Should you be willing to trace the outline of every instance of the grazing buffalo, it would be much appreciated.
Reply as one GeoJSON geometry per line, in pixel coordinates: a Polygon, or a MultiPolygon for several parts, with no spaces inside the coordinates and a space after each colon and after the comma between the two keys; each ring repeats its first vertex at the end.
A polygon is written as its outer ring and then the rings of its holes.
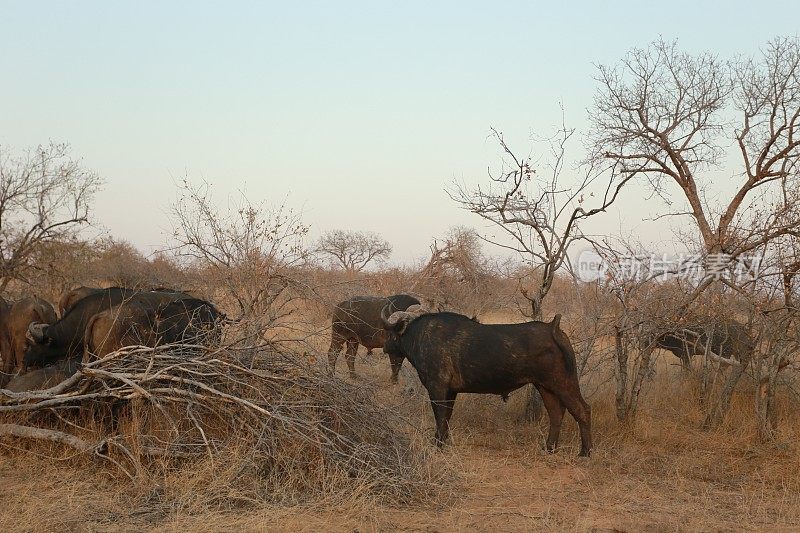
{"type": "MultiPolygon", "coordinates": [[[[335,307],[332,318],[332,336],[329,351],[329,368],[334,373],[338,354],[346,343],[346,358],[350,374],[355,376],[355,359],[359,343],[368,349],[368,355],[375,348],[383,348],[387,335],[381,319],[381,312],[385,307],[390,312],[403,311],[412,305],[417,305],[421,302],[412,296],[402,294],[386,297],[358,296],[342,302],[335,307]]],[[[392,381],[396,383],[399,370],[392,362],[392,381]]]]}
{"type": "Polygon", "coordinates": [[[755,348],[755,342],[744,325],[733,321],[728,321],[715,324],[709,328],[698,326],[690,326],[665,332],[659,335],[654,342],[654,346],[671,352],[680,359],[685,368],[689,368],[691,364],[691,356],[696,355],[705,355],[709,337],[708,332],[711,331],[711,342],[709,349],[713,354],[726,359],[742,361],[748,361],[755,348]]]}
{"type": "Polygon", "coordinates": [[[458,393],[498,394],[504,396],[527,384],[533,384],[541,394],[549,416],[550,426],[546,446],[550,452],[557,447],[564,410],[568,410],[578,423],[581,437],[580,456],[589,456],[591,447],[590,407],[583,398],[580,391],[574,351],[567,336],[559,327],[560,315],[556,315],[552,322],[530,322],[518,324],[480,324],[463,315],[446,312],[425,314],[413,308],[408,311],[389,314],[389,309],[382,311],[382,319],[388,336],[384,346],[385,352],[400,360],[407,358],[417,371],[421,381],[428,391],[436,423],[436,442],[440,446],[448,440],[450,416],[458,393]]]}
{"type": "MultiPolygon", "coordinates": [[[[82,286],[78,286],[64,293],[61,297],[58,304],[59,316],[62,317],[80,300],[93,294],[101,293],[108,290],[118,290],[126,292],[130,295],[141,292],[147,292],[136,289],[117,287],[105,288],[107,289],[82,286]]],[[[152,292],[178,293],[189,295],[180,291],[165,287],[159,287],[149,290],[152,292]]]]}
{"type": "Polygon", "coordinates": [[[81,357],[84,351],[86,327],[93,316],[134,297],[139,300],[152,302],[152,305],[158,305],[188,297],[184,293],[150,292],[132,293],[130,289],[109,288],[81,299],[68,311],[66,315],[52,325],[38,324],[31,324],[28,330],[30,341],[24,355],[24,364],[31,366],[43,366],[60,359],[66,358],[81,357]]]}
{"type": "Polygon", "coordinates": [[[178,343],[202,343],[212,340],[214,335],[219,333],[218,325],[222,314],[209,302],[193,298],[189,298],[166,302],[155,301],[147,292],[144,296],[138,295],[118,305],[98,313],[91,318],[86,327],[84,361],[88,362],[92,357],[101,357],[127,346],[141,345],[148,346],[178,343]]]}
{"type": "Polygon", "coordinates": [[[0,379],[0,383],[4,383],[14,371],[24,371],[25,367],[23,360],[26,346],[26,335],[30,324],[35,323],[51,324],[57,321],[55,311],[51,304],[38,297],[28,297],[20,300],[0,311],[0,348],[3,358],[3,364],[2,371],[4,376],[0,379]]]}
{"type": "Polygon", "coordinates": [[[59,361],[49,366],[33,370],[24,374],[16,376],[8,383],[5,389],[14,392],[21,392],[46,389],[54,386],[71,376],[78,370],[80,363],[78,359],[68,359],[59,361]]]}

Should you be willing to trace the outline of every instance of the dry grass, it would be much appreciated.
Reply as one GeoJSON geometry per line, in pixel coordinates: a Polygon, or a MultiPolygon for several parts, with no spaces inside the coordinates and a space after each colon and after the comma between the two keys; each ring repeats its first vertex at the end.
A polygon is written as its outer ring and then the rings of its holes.
{"type": "MultiPolygon", "coordinates": [[[[800,525],[800,435],[796,407],[788,396],[780,396],[781,436],[775,443],[761,444],[757,441],[750,384],[741,383],[725,424],[713,433],[698,430],[702,418],[692,378],[664,359],[655,380],[646,388],[636,424],[624,427],[615,420],[612,390],[602,385],[588,398],[593,407],[594,452],[591,459],[577,459],[578,431],[571,417],[566,419],[558,453],[550,455],[541,450],[545,425],[519,423],[525,395],[516,392],[506,404],[496,397],[460,395],[452,422],[453,444],[414,468],[431,468],[419,478],[437,479],[441,489],[411,503],[380,497],[366,484],[330,475],[311,498],[278,498],[252,492],[252,485],[243,484],[231,458],[248,452],[244,449],[229,449],[230,456],[194,463],[191,468],[167,469],[131,483],[102,465],[73,457],[70,452],[55,446],[32,446],[15,440],[0,447],[0,531],[106,530],[213,531],[369,531],[405,529],[414,531],[525,530],[587,531],[671,531],[797,530],[800,525]]],[[[400,417],[404,435],[415,445],[428,446],[434,423],[424,395],[388,385],[389,370],[386,358],[378,354],[369,358],[360,356],[356,367],[362,378],[353,385],[368,391],[372,386],[378,403],[400,417]]],[[[273,491],[303,482],[302,469],[281,471],[280,479],[262,480],[273,491]]],[[[312,344],[327,345],[322,336],[312,344]]],[[[402,379],[416,379],[411,372],[402,379]]]]}

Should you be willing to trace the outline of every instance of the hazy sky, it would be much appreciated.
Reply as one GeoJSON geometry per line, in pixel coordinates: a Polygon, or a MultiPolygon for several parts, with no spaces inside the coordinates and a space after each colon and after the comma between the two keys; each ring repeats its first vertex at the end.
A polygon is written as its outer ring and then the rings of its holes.
{"type": "MultiPolygon", "coordinates": [[[[0,143],[21,148],[52,140],[70,142],[75,154],[107,180],[96,206],[97,219],[114,237],[127,239],[146,251],[166,242],[168,205],[175,199],[175,180],[183,176],[210,181],[223,201],[233,191],[244,188],[252,199],[288,203],[302,212],[314,235],[334,227],[377,231],[395,245],[394,261],[405,262],[424,256],[431,239],[457,224],[481,226],[476,217],[460,210],[442,190],[454,181],[486,182],[486,167],[498,163],[498,151],[487,138],[489,126],[498,126],[524,152],[531,134],[547,135],[559,122],[561,101],[569,124],[582,130],[595,88],[595,63],[615,63],[632,47],[643,46],[661,35],[691,52],[710,50],[724,57],[753,53],[771,37],[800,31],[800,4],[796,0],[755,5],[751,2],[639,2],[454,2],[81,2],[2,1],[0,21],[0,143]]],[[[603,227],[637,231],[636,220],[649,211],[633,189],[619,209],[598,223],[603,227]]]]}

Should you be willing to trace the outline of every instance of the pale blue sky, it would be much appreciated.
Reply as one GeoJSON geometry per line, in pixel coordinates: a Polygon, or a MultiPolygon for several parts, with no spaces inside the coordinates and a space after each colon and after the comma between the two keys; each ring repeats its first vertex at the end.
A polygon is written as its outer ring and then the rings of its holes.
{"type": "MultiPolygon", "coordinates": [[[[453,204],[442,190],[455,179],[473,183],[485,179],[486,166],[497,163],[496,147],[486,139],[489,126],[501,128],[515,145],[525,147],[531,132],[546,134],[560,121],[559,101],[563,101],[569,124],[581,129],[594,92],[594,63],[616,63],[631,47],[642,46],[662,35],[689,51],[711,50],[724,57],[753,53],[774,35],[796,35],[800,29],[800,2],[772,2],[755,7],[751,2],[620,2],[559,4],[555,2],[296,2],[255,3],[207,2],[70,2],[4,1],[0,3],[0,118],[0,143],[20,148],[51,140],[69,142],[86,164],[108,180],[97,201],[97,220],[115,237],[127,239],[147,251],[166,242],[167,209],[175,195],[174,180],[184,175],[212,182],[221,198],[243,186],[254,200],[282,201],[302,210],[314,233],[335,227],[378,231],[395,245],[394,261],[409,262],[424,255],[431,240],[456,224],[479,225],[479,221],[453,204]]],[[[612,213],[600,224],[613,230],[642,216],[641,195],[632,191],[623,214],[612,213]]]]}

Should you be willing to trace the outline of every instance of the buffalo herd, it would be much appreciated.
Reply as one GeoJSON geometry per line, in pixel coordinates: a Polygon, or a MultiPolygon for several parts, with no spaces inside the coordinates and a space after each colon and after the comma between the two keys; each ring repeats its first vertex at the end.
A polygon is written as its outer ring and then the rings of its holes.
{"type": "MultiPolygon", "coordinates": [[[[448,440],[450,419],[458,393],[496,394],[506,399],[511,392],[531,383],[541,395],[549,420],[549,430],[545,447],[552,452],[557,446],[564,413],[568,411],[578,423],[581,443],[580,456],[589,456],[591,449],[591,408],[581,395],[575,353],[568,337],[560,327],[561,315],[556,315],[551,322],[534,321],[514,324],[482,324],[476,318],[450,312],[429,312],[412,296],[401,294],[387,297],[358,296],[335,305],[332,317],[332,332],[329,353],[329,371],[334,372],[338,354],[346,345],[346,358],[350,374],[355,375],[355,361],[358,345],[364,345],[369,352],[381,347],[391,363],[392,382],[396,382],[404,359],[410,362],[428,393],[436,425],[435,440],[440,447],[448,440]]],[[[656,334],[642,337],[642,347],[671,351],[688,367],[692,356],[709,352],[722,359],[744,361],[754,349],[755,343],[745,326],[734,321],[725,321],[710,328],[697,325],[665,329],[656,334]]]]}
{"type": "MultiPolygon", "coordinates": [[[[344,348],[350,376],[355,376],[355,361],[359,344],[371,351],[380,347],[390,360],[392,383],[396,383],[404,359],[413,366],[428,394],[435,421],[435,441],[440,447],[448,440],[450,419],[458,393],[498,394],[505,400],[511,392],[531,383],[540,393],[550,421],[546,447],[551,451],[557,447],[563,415],[567,410],[579,425],[582,457],[591,454],[591,408],[581,395],[575,352],[556,315],[550,322],[535,321],[512,324],[482,324],[476,318],[450,312],[428,312],[413,295],[400,294],[386,297],[358,296],[339,303],[333,310],[331,340],[328,355],[329,372],[334,373],[339,352],[344,348]]],[[[127,346],[219,342],[224,315],[211,303],[184,292],[163,288],[148,290],[79,287],[65,293],[58,302],[58,317],[50,303],[32,296],[10,304],[0,297],[0,351],[3,361],[0,387],[16,392],[51,387],[75,373],[81,366],[127,346]]],[[[708,333],[705,328],[687,327],[643,337],[642,344],[671,351],[687,366],[692,355],[712,351],[720,357],[743,360],[755,345],[744,327],[733,322],[708,333]]]]}
{"type": "Polygon", "coordinates": [[[35,297],[22,299],[10,305],[0,298],[0,354],[3,360],[3,372],[0,378],[0,386],[15,392],[47,388],[74,374],[81,365],[127,346],[139,345],[148,346],[178,343],[207,343],[219,338],[219,327],[224,317],[213,304],[184,292],[169,289],[139,290],[119,287],[101,288],[78,287],[65,293],[58,302],[59,316],[50,303],[35,297]]]}

